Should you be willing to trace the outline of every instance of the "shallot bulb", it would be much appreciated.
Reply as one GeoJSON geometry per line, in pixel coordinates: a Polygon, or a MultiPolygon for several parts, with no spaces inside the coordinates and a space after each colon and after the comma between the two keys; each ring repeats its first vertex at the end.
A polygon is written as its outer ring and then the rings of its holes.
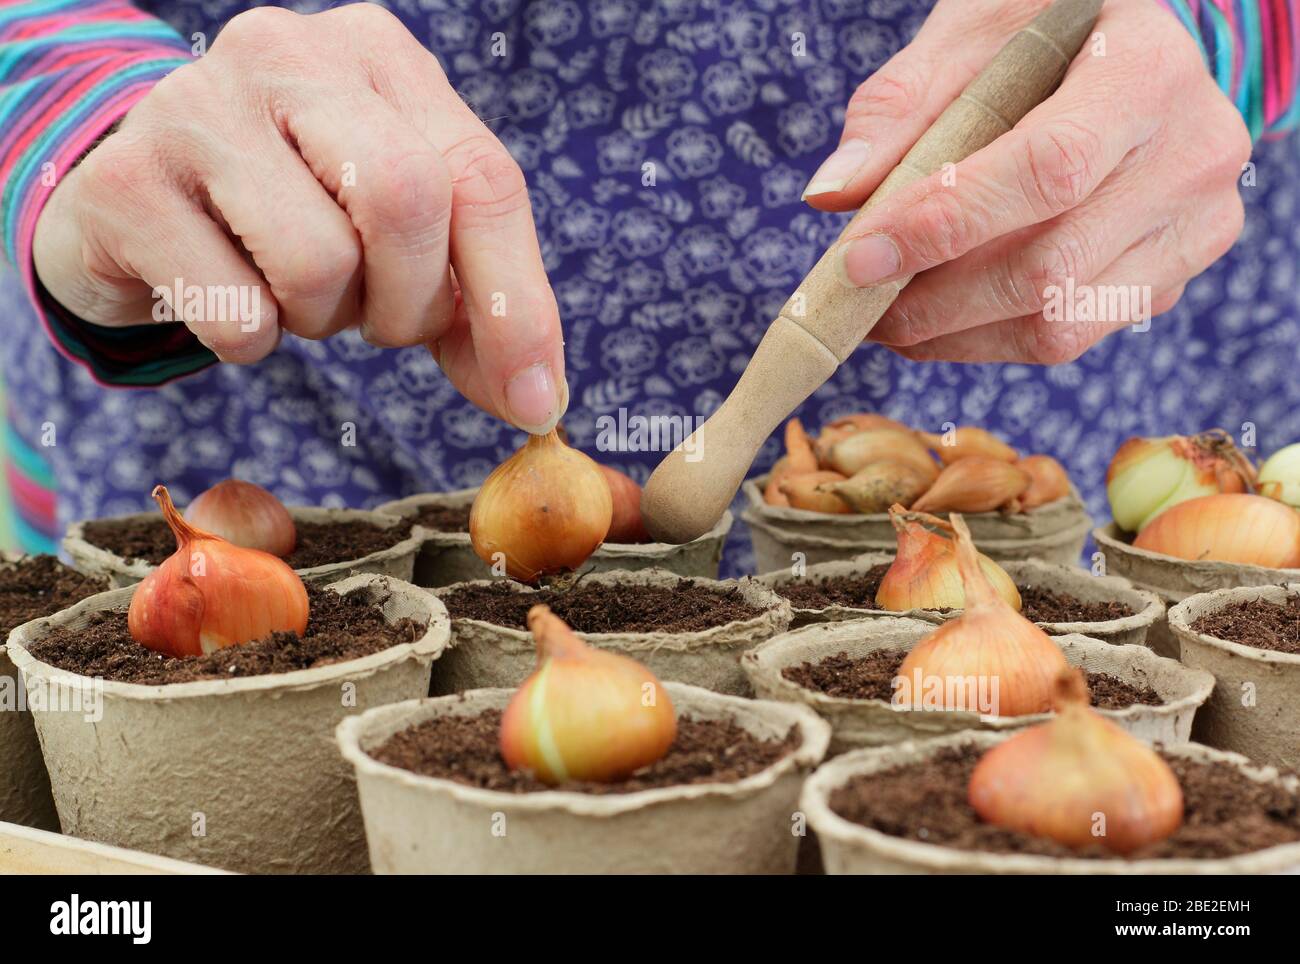
{"type": "Polygon", "coordinates": [[[211,487],[192,501],[184,512],[184,518],[194,526],[219,536],[236,545],[261,550],[280,557],[292,554],[296,544],[296,526],[287,509],[274,495],[259,485],[238,479],[227,479],[211,487]]]}
{"type": "MultiPolygon", "coordinates": [[[[931,531],[931,527],[951,533],[952,526],[937,517],[904,511],[900,504],[890,509],[891,520],[897,532],[897,554],[878,587],[875,602],[880,609],[895,612],[923,609],[940,610],[965,608],[965,593],[953,540],[931,531]]],[[[996,562],[982,554],[978,554],[980,567],[997,594],[1017,612],[1021,609],[1022,601],[1014,581],[996,562]]]]}
{"type": "Polygon", "coordinates": [[[531,435],[525,445],[488,475],[473,502],[469,525],[472,545],[477,555],[492,567],[504,562],[505,574],[529,583],[543,574],[575,570],[603,543],[613,519],[613,495],[600,466],[588,457],[563,443],[554,429],[546,435],[531,435]]]}
{"type": "Polygon", "coordinates": [[[1221,493],[1246,493],[1255,481],[1255,469],[1224,431],[1214,430],[1197,435],[1129,439],[1118,449],[1107,470],[1107,493],[1114,521],[1125,531],[1139,532],[1160,513],[1186,500],[1221,493]]]}
{"type": "Polygon", "coordinates": [[[195,656],[265,638],[276,632],[305,633],[308,619],[308,594],[297,574],[280,558],[259,550],[240,547],[188,523],[175,508],[165,487],[160,485],[152,492],[177,540],[177,551],[143,579],[132,597],[128,613],[128,627],[131,637],[147,648],[172,656],[195,656]]]}
{"type": "Polygon", "coordinates": [[[1184,803],[1181,787],[1170,766],[1152,749],[1089,707],[1087,686],[1079,669],[1062,672],[1055,699],[1057,715],[1048,722],[1023,730],[988,751],[976,765],[968,785],[969,802],[978,815],[988,823],[1052,840],[1077,850],[1096,844],[1118,854],[1128,854],[1164,839],[1176,831],[1183,821],[1184,803]]]}
{"type": "Polygon", "coordinates": [[[1219,494],[1199,497],[1177,503],[1148,522],[1134,540],[1134,547],[1187,560],[1225,562],[1288,569],[1300,567],[1300,514],[1289,506],[1262,496],[1247,494],[1219,494]]]}
{"type": "Polygon", "coordinates": [[[620,779],[666,755],[676,736],[676,717],[671,699],[653,673],[629,657],[588,646],[544,604],[531,607],[526,620],[537,644],[538,666],[512,697],[502,718],[500,736],[502,757],[512,769],[528,769],[544,782],[554,784],[568,780],[611,781],[620,779]]]}

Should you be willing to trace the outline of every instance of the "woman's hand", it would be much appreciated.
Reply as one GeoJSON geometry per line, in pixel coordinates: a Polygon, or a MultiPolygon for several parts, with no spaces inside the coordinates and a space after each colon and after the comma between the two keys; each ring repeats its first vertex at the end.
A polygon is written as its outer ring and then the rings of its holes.
{"type": "MultiPolygon", "coordinates": [[[[1150,290],[1152,315],[1167,311],[1177,302],[1187,282],[1227,251],[1240,233],[1244,214],[1236,186],[1252,147],[1243,119],[1210,78],[1189,32],[1153,0],[1107,0],[1095,31],[1104,38],[1104,52],[1087,41],[1059,89],[1010,132],[943,175],[929,177],[886,200],[840,249],[842,278],[862,287],[918,274],[868,337],[916,360],[1070,362],[1106,334],[1142,320],[1068,321],[1043,316],[1050,289],[1138,285],[1150,290]]],[[[852,98],[840,147],[815,175],[804,197],[818,209],[846,212],[860,206],[918,138],[1013,33],[1049,4],[1047,0],[940,0],[915,40],[862,85],[852,98]]]]}
{"type": "Polygon", "coordinates": [[[127,114],[119,131],[108,137],[57,185],[37,223],[33,255],[38,276],[55,299],[88,322],[112,326],[140,324],[155,318],[155,289],[173,291],[177,283],[217,298],[237,285],[245,306],[260,301],[258,318],[211,311],[184,319],[201,341],[227,361],[251,363],[269,354],[283,330],[315,340],[355,325],[370,343],[387,347],[427,344],[458,389],[470,400],[528,430],[547,430],[567,404],[559,313],[541,261],[523,175],[503,146],[458,97],[434,58],[384,9],[361,3],[306,17],[269,6],[242,13],[225,26],[208,54],[165,78],[127,114]]]}

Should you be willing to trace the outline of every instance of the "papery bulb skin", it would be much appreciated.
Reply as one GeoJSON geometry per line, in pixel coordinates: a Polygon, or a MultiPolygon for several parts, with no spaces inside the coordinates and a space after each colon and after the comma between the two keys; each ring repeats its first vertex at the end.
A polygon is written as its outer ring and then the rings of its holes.
{"type": "MultiPolygon", "coordinates": [[[[905,612],[917,609],[952,610],[965,608],[965,592],[959,570],[955,544],[951,539],[932,531],[928,525],[951,533],[951,525],[936,517],[920,513],[906,513],[900,504],[890,509],[891,521],[897,532],[897,554],[877,589],[876,604],[882,611],[905,612]]],[[[1021,610],[1022,600],[1013,579],[994,560],[978,553],[980,567],[998,595],[1017,612],[1021,610]]]]}
{"type": "Polygon", "coordinates": [[[1163,511],[1190,499],[1221,493],[1244,493],[1249,491],[1257,475],[1249,461],[1222,429],[1196,435],[1128,439],[1116,452],[1107,470],[1107,494],[1114,520],[1120,528],[1130,532],[1138,532],[1163,511]]]}
{"type": "Polygon", "coordinates": [[[851,511],[844,501],[833,493],[824,490],[823,486],[844,481],[844,476],[832,471],[815,471],[806,473],[788,475],[778,486],[779,491],[787,500],[790,507],[803,510],[831,514],[847,514],[851,511]]]}
{"type": "Polygon", "coordinates": [[[869,429],[880,428],[888,428],[904,433],[911,433],[911,429],[897,421],[881,415],[865,413],[842,416],[823,426],[814,443],[814,449],[821,467],[830,469],[830,451],[836,443],[850,436],[869,429]]]}
{"type": "Polygon", "coordinates": [[[1287,569],[1300,568],[1300,513],[1285,504],[1258,495],[1233,493],[1204,496],[1177,503],[1151,520],[1134,539],[1133,545],[1138,548],[1190,561],[1215,561],[1287,569]]]}
{"type": "Polygon", "coordinates": [[[538,662],[535,670],[514,694],[503,714],[500,737],[501,755],[509,767],[531,771],[542,781],[552,785],[571,780],[605,782],[622,779],[665,756],[676,737],[676,715],[669,695],[651,671],[629,657],[587,646],[547,606],[537,605],[528,612],[528,624],[537,645],[538,662]]]}
{"type": "Polygon", "coordinates": [[[1071,668],[1058,684],[1057,715],[1048,722],[1023,730],[989,750],[975,767],[968,788],[968,801],[981,819],[994,825],[1048,839],[1076,849],[1099,845],[1117,854],[1128,854],[1169,837],[1183,823],[1184,799],[1178,780],[1170,767],[1153,749],[1089,708],[1087,688],[1080,671],[1071,668]]]}
{"type": "Polygon", "coordinates": [[[883,427],[864,430],[841,440],[831,447],[827,467],[850,478],[872,463],[886,461],[905,463],[914,468],[929,483],[939,476],[939,468],[925,447],[912,432],[883,427]]]}
{"type": "Polygon", "coordinates": [[[271,492],[256,484],[238,479],[227,479],[211,487],[192,501],[184,512],[184,518],[196,527],[221,537],[236,545],[261,550],[282,558],[292,554],[296,544],[296,526],[287,509],[271,492]]]}
{"type": "Polygon", "coordinates": [[[921,473],[907,463],[890,461],[873,462],[847,480],[819,485],[819,491],[829,492],[840,498],[851,511],[863,514],[876,514],[885,512],[894,503],[909,505],[925,491],[929,483],[921,473]]]}
{"type": "Polygon", "coordinates": [[[485,480],[472,505],[469,525],[471,542],[477,556],[491,567],[503,560],[506,574],[518,580],[530,583],[543,574],[577,570],[604,541],[613,520],[613,494],[599,465],[582,453],[562,443],[554,430],[545,435],[533,435],[516,453],[495,469],[485,480]]]}
{"type": "Polygon", "coordinates": [[[1032,455],[1016,460],[1015,466],[1025,472],[1030,478],[1029,486],[1017,499],[1018,511],[1028,511],[1056,501],[1069,495],[1070,491],[1070,479],[1064,467],[1055,459],[1046,455],[1032,455]]]}
{"type": "Polygon", "coordinates": [[[987,512],[1006,507],[1014,507],[1016,501],[1030,486],[1030,476],[1010,462],[981,456],[970,456],[953,462],[945,467],[931,486],[912,506],[915,511],[930,512],[987,512]]]}
{"type": "Polygon", "coordinates": [[[973,710],[973,705],[954,705],[952,701],[971,696],[965,689],[948,685],[952,681],[974,680],[993,705],[977,707],[980,713],[1002,716],[1017,716],[1047,711],[1051,707],[1056,679],[1067,664],[1061,649],[1041,630],[1000,597],[983,571],[969,531],[959,514],[950,518],[956,534],[956,549],[966,602],[963,614],[938,628],[911,650],[900,667],[896,681],[895,701],[900,707],[973,710]],[[938,699],[933,696],[937,684],[938,699]]]}
{"type": "Polygon", "coordinates": [[[817,471],[819,467],[812,443],[798,418],[792,418],[787,423],[785,429],[786,460],[788,473],[792,475],[809,473],[817,471]]]}
{"type": "Polygon", "coordinates": [[[601,464],[600,468],[611,491],[612,503],[612,520],[604,542],[618,544],[643,544],[652,541],[645,527],[640,507],[641,487],[628,475],[610,467],[601,464]]]}
{"type": "Polygon", "coordinates": [[[1016,450],[985,429],[969,426],[962,426],[943,434],[918,433],[918,437],[936,454],[945,466],[965,458],[976,457],[990,458],[1006,462],[1014,462],[1019,458],[1016,450]]]}
{"type": "Polygon", "coordinates": [[[1258,475],[1258,493],[1266,497],[1282,502],[1294,508],[1300,507],[1300,443],[1284,447],[1269,457],[1260,469],[1258,475]]]}
{"type": "Polygon", "coordinates": [[[241,547],[189,524],[174,507],[164,486],[157,486],[152,493],[177,539],[178,550],[143,579],[133,595],[128,612],[128,629],[134,641],[151,650],[177,657],[196,656],[265,638],[276,632],[292,632],[302,636],[308,625],[308,601],[306,589],[298,575],[281,559],[263,551],[241,547]]]}

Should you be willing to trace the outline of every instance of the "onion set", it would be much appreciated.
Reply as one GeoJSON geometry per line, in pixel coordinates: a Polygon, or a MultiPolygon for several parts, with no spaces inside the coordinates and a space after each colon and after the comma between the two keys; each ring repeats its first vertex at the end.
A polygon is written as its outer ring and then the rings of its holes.
{"type": "Polygon", "coordinates": [[[184,518],[195,527],[219,536],[236,545],[261,550],[283,558],[290,555],[296,546],[296,526],[287,509],[272,493],[253,483],[235,479],[227,479],[211,487],[192,501],[184,512],[184,518]]]}
{"type": "Polygon", "coordinates": [[[1223,430],[1213,430],[1196,435],[1129,439],[1116,452],[1107,470],[1107,493],[1113,519],[1120,528],[1130,532],[1140,532],[1158,515],[1183,501],[1221,493],[1249,493],[1256,476],[1255,469],[1223,430]]]}
{"type": "Polygon", "coordinates": [[[159,484],[152,493],[177,541],[177,551],[144,578],[133,595],[128,612],[128,630],[133,639],[146,648],[175,657],[197,656],[267,637],[276,632],[305,633],[308,619],[308,596],[302,580],[282,559],[261,550],[240,547],[185,520],[174,506],[165,487],[159,484]]]}
{"type": "Polygon", "coordinates": [[[981,705],[978,711],[992,715],[1017,716],[1047,711],[1051,706],[1056,679],[1067,664],[1061,649],[1039,628],[1020,614],[996,589],[985,572],[967,526],[959,514],[950,517],[965,600],[964,612],[926,637],[904,659],[895,681],[895,704],[901,708],[955,710],[974,710],[965,681],[974,682],[990,699],[989,705],[981,705]]]}
{"type": "Polygon", "coordinates": [[[918,433],[918,438],[936,454],[944,465],[950,465],[962,459],[973,457],[991,458],[1006,462],[1014,462],[1018,457],[1017,451],[985,429],[971,426],[962,426],[942,434],[918,433]]]}
{"type": "Polygon", "coordinates": [[[1077,850],[1097,844],[1117,854],[1127,854],[1165,839],[1180,827],[1185,804],[1179,782],[1168,764],[1148,746],[1090,708],[1087,687],[1081,672],[1072,668],[1059,676],[1055,699],[1056,716],[1045,723],[1023,730],[988,751],[975,766],[968,787],[969,802],[978,815],[990,824],[1052,840],[1077,850]]]}
{"type": "Polygon", "coordinates": [[[503,759],[513,769],[529,770],[544,782],[552,785],[571,780],[607,782],[620,779],[664,757],[676,737],[676,717],[671,699],[653,673],[629,657],[589,647],[545,605],[532,606],[526,618],[537,647],[538,666],[512,697],[503,715],[500,732],[500,748],[503,759]]]}
{"type": "Polygon", "coordinates": [[[602,544],[613,522],[614,503],[610,485],[596,462],[561,441],[555,429],[544,435],[534,435],[486,478],[472,505],[469,526],[474,552],[490,566],[504,560],[506,574],[529,583],[544,574],[575,570],[602,544]]]}
{"type": "MultiPolygon", "coordinates": [[[[952,539],[931,531],[931,527],[952,533],[951,524],[931,515],[905,511],[900,504],[890,509],[891,521],[897,532],[897,554],[882,580],[876,594],[876,604],[880,609],[893,612],[904,612],[917,609],[961,609],[965,607],[965,594],[955,546],[952,539]]],[[[982,554],[978,554],[979,566],[997,594],[1017,612],[1021,609],[1022,601],[1014,581],[996,562],[982,554]]]]}
{"type": "Polygon", "coordinates": [[[969,456],[952,462],[943,469],[933,484],[911,507],[917,511],[930,512],[982,512],[1014,507],[1018,498],[1030,487],[1031,476],[1011,462],[984,456],[969,456]]]}
{"type": "Polygon", "coordinates": [[[1283,503],[1254,494],[1231,493],[1196,497],[1173,505],[1148,522],[1133,542],[1134,547],[1190,561],[1216,561],[1285,569],[1300,568],[1300,513],[1283,503]]]}
{"type": "Polygon", "coordinates": [[[641,513],[640,502],[642,491],[640,485],[625,473],[601,464],[600,469],[611,492],[612,504],[612,520],[604,541],[621,544],[641,544],[651,541],[641,513]]]}

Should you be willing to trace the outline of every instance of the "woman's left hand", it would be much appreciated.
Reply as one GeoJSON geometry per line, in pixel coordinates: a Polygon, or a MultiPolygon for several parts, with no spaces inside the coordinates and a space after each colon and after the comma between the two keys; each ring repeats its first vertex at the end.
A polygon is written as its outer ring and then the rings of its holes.
{"type": "MultiPolygon", "coordinates": [[[[1241,231],[1245,213],[1236,186],[1251,152],[1251,138],[1237,110],[1214,84],[1187,29],[1153,0],[1107,0],[1094,34],[1104,39],[1104,50],[1087,41],[1058,90],[1010,132],[949,171],[924,179],[887,200],[839,248],[841,277],[860,287],[917,275],[868,337],[916,360],[999,361],[1053,364],[1072,361],[1107,334],[1143,320],[1139,318],[1081,321],[1043,314],[1054,292],[1092,288],[1103,297],[1116,286],[1146,289],[1153,316],[1173,308],[1187,283],[1229,249],[1241,231]]],[[[918,36],[857,90],[849,105],[841,145],[812,179],[804,198],[822,211],[858,209],[924,131],[1015,31],[1048,5],[1046,0],[940,0],[918,36]]]]}

